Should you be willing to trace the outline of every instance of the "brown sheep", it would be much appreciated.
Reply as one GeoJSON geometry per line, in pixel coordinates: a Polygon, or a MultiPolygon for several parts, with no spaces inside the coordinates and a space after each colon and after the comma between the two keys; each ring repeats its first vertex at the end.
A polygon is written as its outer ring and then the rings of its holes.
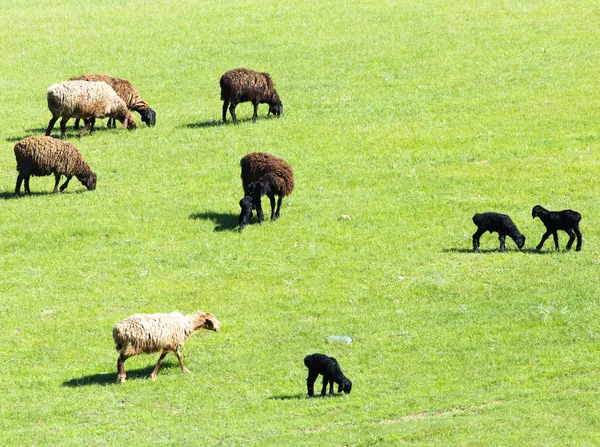
{"type": "Polygon", "coordinates": [[[20,196],[21,183],[25,180],[25,193],[30,194],[29,181],[30,176],[46,176],[54,173],[55,181],[53,193],[57,193],[61,174],[67,177],[65,182],[60,188],[61,193],[67,186],[73,175],[89,190],[95,190],[97,176],[84,161],[79,151],[74,145],[46,136],[32,136],[21,140],[15,145],[14,150],[17,164],[18,176],[15,191],[16,198],[20,196]]]}
{"type": "Polygon", "coordinates": [[[236,106],[240,103],[245,102],[252,102],[254,107],[252,122],[256,122],[258,103],[269,103],[269,114],[273,113],[276,116],[283,114],[283,106],[271,79],[268,73],[263,73],[243,68],[239,68],[225,72],[220,79],[221,95],[223,102],[222,114],[223,122],[225,124],[228,105],[234,124],[238,123],[235,111],[236,106]]]}
{"type": "MultiPolygon", "coordinates": [[[[141,96],[129,80],[123,78],[119,78],[104,74],[84,74],[80,76],[71,78],[68,80],[79,80],[97,82],[104,82],[111,86],[122,100],[124,101],[129,110],[137,111],[141,116],[142,121],[149,126],[155,125],[156,119],[156,114],[154,110],[149,107],[148,103],[141,99],[141,96]]],[[[116,127],[116,123],[113,117],[108,119],[107,127],[116,127]]],[[[76,119],[74,126],[75,130],[79,128],[79,119],[76,119]]]]}
{"type": "Polygon", "coordinates": [[[194,333],[202,329],[217,331],[220,329],[220,322],[210,313],[200,312],[185,316],[178,312],[172,313],[142,314],[136,314],[129,317],[116,324],[113,329],[113,337],[116,349],[120,354],[117,364],[118,374],[117,380],[122,383],[126,381],[126,374],[123,363],[130,357],[143,353],[148,354],[161,351],[161,355],[152,373],[152,380],[156,380],[159,368],[164,358],[171,351],[177,356],[183,373],[190,373],[184,366],[180,349],[188,338],[194,333]]]}
{"type": "Polygon", "coordinates": [[[241,170],[241,176],[245,197],[240,201],[241,213],[239,219],[239,231],[241,231],[252,217],[252,210],[256,208],[259,224],[263,219],[263,215],[261,203],[261,196],[268,195],[271,205],[271,220],[277,219],[280,215],[280,209],[283,197],[290,195],[294,188],[294,177],[292,167],[283,159],[267,153],[259,152],[254,152],[243,157],[240,162],[241,170]],[[278,196],[277,208],[275,208],[275,195],[278,196]]]}

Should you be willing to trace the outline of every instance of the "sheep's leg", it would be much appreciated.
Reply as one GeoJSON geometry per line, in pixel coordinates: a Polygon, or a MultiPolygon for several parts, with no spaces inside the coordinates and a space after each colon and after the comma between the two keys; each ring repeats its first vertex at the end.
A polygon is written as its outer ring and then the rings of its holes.
{"type": "Polygon", "coordinates": [[[321,396],[324,397],[326,394],[327,385],[329,382],[329,377],[325,375],[323,377],[323,384],[321,392],[321,396]]]}
{"type": "Polygon", "coordinates": [[[161,354],[161,355],[151,375],[153,381],[155,381],[157,378],[157,374],[161,364],[163,360],[169,351],[168,350],[164,350],[161,354]]]}
{"type": "Polygon", "coordinates": [[[55,194],[58,193],[58,185],[60,180],[61,174],[55,172],[54,174],[55,178],[55,183],[54,188],[52,192],[53,193],[55,194]]]}
{"type": "Polygon", "coordinates": [[[579,229],[578,224],[576,224],[573,228],[574,231],[576,235],[577,239],[576,251],[580,251],[581,250],[582,242],[582,235],[579,229]]]}
{"type": "Polygon", "coordinates": [[[175,352],[175,356],[176,355],[178,359],[180,364],[181,370],[184,373],[190,373],[190,371],[186,368],[184,367],[183,360],[183,356],[179,349],[178,348],[175,352]]]}
{"type": "Polygon", "coordinates": [[[234,124],[238,124],[238,121],[235,113],[235,109],[237,105],[238,104],[231,103],[229,106],[229,110],[234,124]]]}
{"type": "Polygon", "coordinates": [[[90,130],[89,128],[90,135],[94,134],[95,130],[94,129],[95,123],[95,119],[93,116],[90,120],[90,130]]]}
{"type": "Polygon", "coordinates": [[[334,394],[334,383],[333,379],[330,379],[329,383],[330,385],[329,394],[332,395],[334,394]]]}
{"type": "Polygon", "coordinates": [[[262,206],[260,198],[255,203],[256,207],[257,217],[259,224],[261,224],[263,220],[263,213],[262,206]]]}
{"type": "Polygon", "coordinates": [[[278,196],[277,208],[275,214],[275,219],[279,218],[280,216],[280,210],[282,202],[283,196],[278,196]]]}
{"type": "Polygon", "coordinates": [[[257,117],[258,103],[259,102],[253,102],[253,104],[254,110],[252,118],[252,122],[256,122],[257,117]]]}
{"type": "Polygon", "coordinates": [[[505,250],[505,243],[506,235],[504,234],[499,234],[500,248],[500,252],[504,252],[505,250]]]}
{"type": "Polygon", "coordinates": [[[46,130],[45,136],[50,136],[50,134],[55,124],[59,117],[59,116],[54,117],[54,115],[49,122],[49,124],[46,130]]]}
{"type": "Polygon", "coordinates": [[[574,242],[576,237],[572,229],[569,229],[571,228],[563,230],[569,235],[569,239],[566,246],[566,250],[570,250],[574,242]]]}
{"type": "Polygon", "coordinates": [[[109,117],[107,123],[107,128],[109,128],[116,127],[116,123],[112,117],[109,117]],[[114,127],[113,125],[114,122],[114,127]]]}
{"type": "Polygon", "coordinates": [[[67,187],[72,177],[73,176],[67,176],[66,180],[62,186],[60,188],[60,192],[64,191],[67,187]]]}
{"type": "Polygon", "coordinates": [[[307,380],[307,384],[308,396],[313,398],[314,394],[314,384],[318,376],[318,373],[314,372],[311,370],[309,370],[309,374],[307,380]]]}
{"type": "Polygon", "coordinates": [[[268,194],[269,200],[270,198],[271,212],[271,221],[275,220],[275,194],[271,192],[268,194]]]}
{"type": "Polygon", "coordinates": [[[73,127],[74,130],[79,130],[80,126],[80,119],[78,118],[76,118],[73,127]]]}
{"type": "Polygon", "coordinates": [[[85,119],[84,122],[84,126],[79,135],[80,138],[84,136],[88,129],[91,121],[91,119],[85,119]]]}
{"type": "Polygon", "coordinates": [[[61,132],[60,139],[64,139],[66,135],[66,127],[67,121],[70,119],[67,117],[63,117],[61,120],[60,124],[60,128],[61,132]]]}
{"type": "Polygon", "coordinates": [[[117,364],[117,370],[118,374],[117,377],[117,381],[121,383],[124,383],[126,379],[126,374],[124,366],[124,363],[128,357],[122,354],[121,354],[118,359],[117,364]]]}
{"type": "Polygon", "coordinates": [[[224,99],[222,110],[222,115],[223,123],[227,123],[226,122],[227,109],[229,105],[229,101],[225,100],[224,99]]]}
{"type": "Polygon", "coordinates": [[[474,233],[472,237],[473,245],[473,251],[479,251],[480,243],[480,237],[485,233],[485,229],[478,228],[478,230],[474,233]]]}
{"type": "Polygon", "coordinates": [[[551,233],[552,232],[548,231],[542,236],[542,238],[539,244],[537,245],[536,250],[541,250],[542,247],[548,237],[549,237],[551,233]]]}
{"type": "Polygon", "coordinates": [[[31,194],[29,186],[29,182],[31,174],[27,174],[29,175],[25,176],[24,183],[24,187],[26,195],[27,194],[31,194]]]}
{"type": "Polygon", "coordinates": [[[25,177],[25,176],[20,173],[19,173],[17,178],[14,196],[16,197],[20,197],[20,190],[22,182],[25,177]]]}
{"type": "Polygon", "coordinates": [[[559,244],[557,231],[554,231],[553,233],[553,237],[555,244],[555,248],[558,252],[560,250],[559,248],[559,244]]]}

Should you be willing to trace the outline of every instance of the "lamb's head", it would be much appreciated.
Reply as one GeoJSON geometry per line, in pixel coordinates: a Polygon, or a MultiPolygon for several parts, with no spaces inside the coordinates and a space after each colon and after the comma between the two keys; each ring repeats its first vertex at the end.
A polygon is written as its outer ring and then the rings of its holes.
{"type": "Polygon", "coordinates": [[[246,196],[240,200],[239,204],[241,208],[239,219],[239,227],[238,231],[242,231],[245,226],[249,221],[252,217],[253,204],[253,200],[251,196],[246,196]]]}
{"type": "Polygon", "coordinates": [[[273,115],[278,116],[283,115],[283,106],[281,101],[275,89],[273,89],[273,94],[271,100],[267,103],[269,103],[269,110],[268,115],[272,113],[273,115]]]}
{"type": "Polygon", "coordinates": [[[342,382],[339,384],[338,393],[342,392],[342,391],[347,394],[350,394],[352,387],[352,383],[348,378],[344,376],[342,382]]]}
{"type": "Polygon", "coordinates": [[[515,238],[515,242],[518,248],[520,249],[524,246],[526,237],[522,234],[520,234],[515,238]]]}
{"type": "Polygon", "coordinates": [[[532,218],[540,217],[540,215],[544,213],[545,210],[546,212],[545,208],[544,208],[539,205],[537,205],[533,207],[532,212],[532,218]]]}
{"type": "Polygon", "coordinates": [[[145,108],[147,109],[139,110],[139,112],[141,116],[141,120],[148,126],[154,126],[156,122],[156,114],[154,110],[149,107],[145,108]]]}
{"type": "Polygon", "coordinates": [[[78,180],[89,190],[95,190],[96,187],[97,177],[95,173],[90,171],[90,173],[88,174],[77,176],[78,180]]]}

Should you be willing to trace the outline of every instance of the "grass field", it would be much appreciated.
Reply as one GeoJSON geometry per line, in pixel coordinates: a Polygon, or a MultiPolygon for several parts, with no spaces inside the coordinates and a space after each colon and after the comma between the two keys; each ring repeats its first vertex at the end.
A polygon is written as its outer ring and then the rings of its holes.
{"type": "Polygon", "coordinates": [[[361,0],[307,2],[237,1],[94,1],[62,2],[15,0],[0,4],[0,223],[0,394],[0,445],[245,445],[591,446],[600,444],[600,325],[599,109],[600,9],[597,2],[558,0],[505,1],[361,0]],[[16,177],[13,145],[23,137],[43,134],[50,118],[45,96],[47,86],[85,72],[108,73],[130,79],[157,113],[157,126],[107,130],[100,121],[96,134],[79,139],[70,127],[67,135],[98,175],[98,188],[90,193],[74,179],[64,194],[51,195],[52,177],[31,178],[31,197],[12,199],[16,177]],[[128,315],[141,312],[214,312],[223,330],[192,336],[183,350],[190,375],[181,374],[176,358],[169,354],[155,383],[148,378],[158,355],[135,357],[127,361],[128,382],[118,386],[112,326],[128,315]],[[236,232],[241,186],[238,160],[251,151],[266,151],[287,159],[295,169],[296,189],[283,203],[281,219],[236,232]],[[281,119],[266,119],[267,105],[260,106],[258,122],[251,124],[251,104],[237,107],[241,125],[220,125],[219,76],[235,66],[271,72],[286,112],[281,119]],[[530,213],[536,203],[555,210],[569,208],[582,212],[583,251],[555,252],[551,238],[540,253],[534,250],[545,229],[530,213]],[[354,385],[351,395],[306,400],[304,356],[317,351],[335,356],[354,385]],[[506,254],[497,253],[497,236],[482,236],[482,254],[471,254],[472,215],[483,210],[508,213],[528,239],[522,252],[508,239],[506,254]],[[352,336],[350,346],[327,343],[330,334],[352,336]]]}

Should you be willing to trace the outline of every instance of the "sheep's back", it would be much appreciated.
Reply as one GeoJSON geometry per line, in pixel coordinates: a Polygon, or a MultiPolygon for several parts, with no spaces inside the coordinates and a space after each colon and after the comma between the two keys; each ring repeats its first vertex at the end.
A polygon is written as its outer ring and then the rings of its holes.
{"type": "Polygon", "coordinates": [[[114,90],[105,82],[95,82],[79,80],[75,80],[52,85],[48,88],[47,95],[48,107],[54,116],[58,116],[80,118],[87,118],[91,117],[102,118],[108,116],[118,103],[118,100],[122,101],[114,90]]]}
{"type": "Polygon", "coordinates": [[[144,102],[138,92],[130,81],[124,78],[115,77],[105,74],[94,74],[90,73],[75,77],[69,79],[72,80],[82,80],[90,82],[99,82],[99,81],[107,83],[111,87],[130,109],[135,107],[140,109],[148,107],[147,103],[144,102]]]}
{"type": "Polygon", "coordinates": [[[76,172],[82,163],[84,163],[79,151],[75,146],[68,142],[64,142],[50,137],[42,136],[31,136],[19,141],[14,147],[14,151],[17,164],[17,169],[20,173],[29,174],[40,176],[48,175],[54,172],[65,173],[76,172]]]}
{"type": "Polygon", "coordinates": [[[244,191],[246,191],[248,184],[268,174],[273,173],[272,180],[279,191],[285,196],[289,195],[293,191],[294,185],[294,178],[292,166],[283,159],[274,155],[262,152],[254,152],[243,157],[240,162],[241,170],[241,175],[244,191]]]}
{"type": "Polygon", "coordinates": [[[239,68],[225,72],[220,79],[221,93],[221,99],[232,102],[261,101],[272,97],[274,92],[273,87],[273,83],[268,73],[259,72],[243,68],[239,68]]]}
{"type": "Polygon", "coordinates": [[[117,351],[127,356],[134,355],[140,353],[151,353],[161,351],[165,349],[172,350],[181,346],[193,331],[187,319],[181,314],[176,312],[169,314],[139,314],[133,315],[116,324],[113,329],[113,337],[117,351]]]}

